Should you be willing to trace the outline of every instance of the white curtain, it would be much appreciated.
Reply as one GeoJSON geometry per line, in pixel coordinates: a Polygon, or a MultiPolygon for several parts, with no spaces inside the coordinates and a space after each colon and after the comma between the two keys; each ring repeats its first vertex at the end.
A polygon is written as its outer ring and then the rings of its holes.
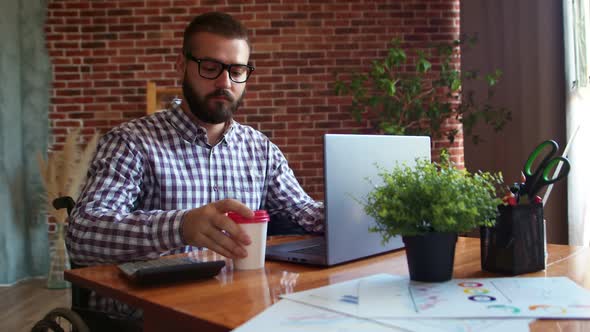
{"type": "Polygon", "coordinates": [[[571,144],[568,156],[572,166],[568,180],[568,215],[569,245],[590,246],[590,154],[588,148],[590,141],[590,86],[589,82],[590,70],[590,46],[586,39],[590,36],[590,14],[588,0],[564,0],[564,32],[566,83],[566,112],[568,141],[575,135],[571,144]]]}

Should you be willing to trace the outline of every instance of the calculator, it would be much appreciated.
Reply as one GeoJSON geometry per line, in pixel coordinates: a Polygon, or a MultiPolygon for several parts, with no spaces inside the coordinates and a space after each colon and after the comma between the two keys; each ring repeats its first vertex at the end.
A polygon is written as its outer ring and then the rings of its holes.
{"type": "Polygon", "coordinates": [[[211,261],[196,261],[186,256],[176,256],[174,257],[164,257],[152,260],[122,263],[117,265],[120,271],[130,279],[138,283],[147,284],[153,284],[177,281],[197,279],[209,278],[218,274],[225,265],[225,260],[211,261]]]}

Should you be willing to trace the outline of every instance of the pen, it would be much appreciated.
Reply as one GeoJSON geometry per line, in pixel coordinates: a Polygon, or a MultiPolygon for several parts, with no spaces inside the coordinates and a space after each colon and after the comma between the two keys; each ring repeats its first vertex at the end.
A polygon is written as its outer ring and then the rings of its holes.
{"type": "Polygon", "coordinates": [[[516,182],[509,189],[512,194],[514,194],[514,195],[516,199],[516,203],[518,204],[520,196],[520,183],[516,182]]]}

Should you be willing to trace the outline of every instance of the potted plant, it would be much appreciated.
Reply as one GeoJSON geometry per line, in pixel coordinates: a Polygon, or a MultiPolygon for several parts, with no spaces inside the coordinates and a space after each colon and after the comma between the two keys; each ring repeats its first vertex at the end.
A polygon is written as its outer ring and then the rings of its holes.
{"type": "Polygon", "coordinates": [[[502,173],[472,172],[452,166],[447,153],[443,150],[440,163],[418,159],[415,166],[399,165],[391,170],[382,169],[380,173],[383,184],[375,186],[362,203],[367,214],[374,218],[376,224],[369,229],[381,234],[385,243],[394,236],[401,235],[405,245],[411,279],[418,281],[443,281],[451,279],[454,259],[455,245],[458,233],[466,232],[480,226],[493,226],[497,213],[497,206],[503,202],[496,194],[502,183],[502,173]]]}
{"type": "Polygon", "coordinates": [[[448,119],[454,119],[460,122],[465,136],[470,136],[476,144],[481,138],[473,132],[474,125],[482,121],[498,132],[511,118],[511,113],[503,107],[495,107],[490,100],[494,94],[494,88],[503,73],[499,70],[482,76],[475,70],[459,70],[457,64],[459,63],[461,48],[475,42],[475,38],[464,38],[465,42],[457,40],[450,44],[433,45],[421,50],[405,50],[399,40],[393,40],[384,59],[373,62],[367,73],[337,73],[335,91],[337,95],[346,95],[352,97],[351,113],[359,123],[365,118],[371,123],[373,128],[379,133],[395,135],[425,135],[434,138],[445,137],[452,143],[459,132],[456,128],[444,125],[448,119]],[[476,96],[474,90],[464,91],[462,83],[466,80],[483,80],[487,88],[486,98],[476,96]]]}

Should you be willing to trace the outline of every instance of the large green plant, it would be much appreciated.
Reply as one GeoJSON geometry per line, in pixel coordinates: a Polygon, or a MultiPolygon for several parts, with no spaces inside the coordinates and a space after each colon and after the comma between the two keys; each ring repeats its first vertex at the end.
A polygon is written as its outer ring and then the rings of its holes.
{"type": "Polygon", "coordinates": [[[385,243],[394,235],[412,236],[433,232],[467,232],[478,226],[493,226],[497,211],[497,206],[503,202],[495,195],[503,182],[501,173],[494,174],[486,172],[471,173],[464,169],[456,169],[449,160],[448,153],[442,152],[440,163],[419,159],[414,167],[398,166],[389,171],[382,168],[380,175],[384,184],[375,187],[361,203],[366,213],[375,219],[376,225],[370,228],[371,231],[381,233],[385,243]]]}
{"type": "MultiPolygon", "coordinates": [[[[364,114],[371,121],[377,131],[386,134],[405,135],[426,135],[435,138],[446,136],[452,143],[458,133],[457,129],[448,129],[443,126],[444,121],[453,117],[462,123],[464,134],[471,137],[474,142],[479,142],[479,136],[473,133],[473,128],[480,120],[499,132],[511,118],[511,113],[504,108],[494,106],[491,102],[494,87],[498,82],[502,74],[500,70],[481,76],[477,71],[459,70],[454,64],[459,58],[460,46],[468,44],[458,40],[450,44],[438,45],[417,51],[415,56],[409,58],[407,51],[403,49],[399,41],[393,40],[385,58],[378,61],[373,61],[368,73],[353,73],[349,80],[336,79],[335,92],[339,95],[352,95],[351,113],[355,119],[361,123],[364,114]],[[474,91],[464,91],[462,83],[466,80],[483,80],[487,88],[487,96],[482,100],[477,99],[474,91]],[[434,61],[441,63],[433,70],[434,61]]],[[[471,44],[474,39],[468,39],[471,44]]]]}

